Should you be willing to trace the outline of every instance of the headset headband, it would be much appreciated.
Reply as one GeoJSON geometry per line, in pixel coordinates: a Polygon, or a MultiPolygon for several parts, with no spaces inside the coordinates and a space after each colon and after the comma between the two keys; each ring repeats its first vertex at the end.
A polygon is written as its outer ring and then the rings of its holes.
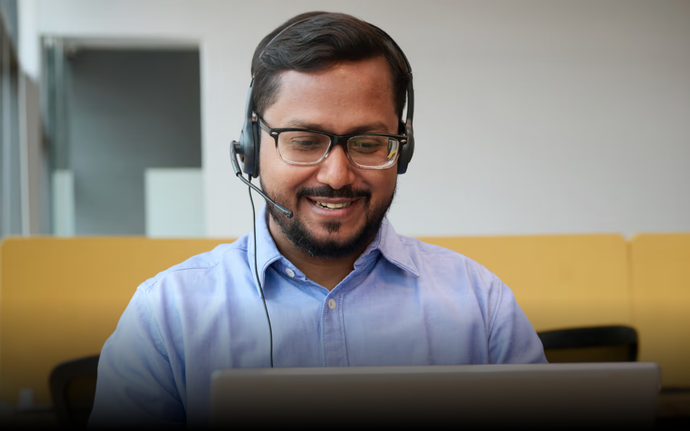
{"type": "MultiPolygon", "coordinates": [[[[252,177],[259,177],[259,153],[261,133],[254,112],[253,89],[255,74],[254,70],[247,97],[244,123],[239,142],[234,142],[232,149],[243,158],[244,165],[244,173],[252,177]]],[[[408,80],[406,91],[407,96],[406,117],[405,122],[400,125],[404,128],[407,141],[402,147],[398,161],[398,174],[404,174],[414,153],[414,136],[413,127],[414,103],[413,76],[410,63],[400,47],[387,33],[375,25],[367,23],[381,34],[385,39],[389,40],[402,58],[407,69],[408,80]]],[[[258,59],[262,57],[266,49],[287,30],[314,17],[314,15],[307,18],[294,22],[277,33],[264,47],[260,53],[258,59]]]]}

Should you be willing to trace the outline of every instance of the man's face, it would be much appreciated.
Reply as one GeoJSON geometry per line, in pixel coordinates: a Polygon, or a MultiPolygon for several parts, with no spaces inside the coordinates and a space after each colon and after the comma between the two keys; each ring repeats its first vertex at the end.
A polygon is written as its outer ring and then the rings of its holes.
{"type": "MultiPolygon", "coordinates": [[[[317,165],[309,166],[290,165],[281,160],[276,150],[274,139],[262,130],[260,158],[261,183],[264,190],[270,197],[293,211],[295,217],[288,219],[268,204],[270,215],[269,228],[278,245],[287,241],[316,257],[332,258],[361,253],[376,233],[393,199],[397,177],[397,166],[379,170],[358,168],[349,161],[342,146],[335,146],[327,158],[317,165]],[[336,209],[324,208],[324,204],[341,207],[336,209]]],[[[342,63],[326,70],[306,73],[291,70],[282,73],[277,101],[264,112],[263,119],[272,128],[303,128],[342,135],[356,133],[398,133],[399,119],[395,112],[389,66],[383,57],[360,61],[342,63]]]]}

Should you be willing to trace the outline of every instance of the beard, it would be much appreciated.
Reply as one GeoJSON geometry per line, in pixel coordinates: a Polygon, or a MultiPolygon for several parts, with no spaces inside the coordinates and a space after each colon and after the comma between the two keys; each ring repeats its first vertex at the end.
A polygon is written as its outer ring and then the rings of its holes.
{"type": "MultiPolygon", "coordinates": [[[[299,189],[296,194],[298,200],[304,196],[336,198],[358,198],[363,200],[365,219],[365,224],[349,238],[338,240],[328,238],[324,239],[319,239],[307,228],[305,223],[296,214],[291,220],[286,217],[270,203],[266,204],[269,214],[285,235],[293,244],[313,257],[322,258],[339,258],[352,255],[363,250],[378,232],[384,218],[388,212],[395,196],[395,188],[389,198],[376,207],[371,207],[371,192],[367,190],[357,189],[347,186],[337,190],[325,185],[321,187],[299,189]]],[[[272,192],[266,188],[260,178],[262,189],[270,198],[284,206],[287,200],[284,195],[272,192]]],[[[339,232],[342,226],[341,222],[323,222],[322,227],[331,235],[339,232]]]]}

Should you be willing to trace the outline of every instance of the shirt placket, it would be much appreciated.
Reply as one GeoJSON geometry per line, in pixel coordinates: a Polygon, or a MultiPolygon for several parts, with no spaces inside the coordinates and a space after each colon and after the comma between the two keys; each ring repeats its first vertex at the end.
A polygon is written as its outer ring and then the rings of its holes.
{"type": "Polygon", "coordinates": [[[322,320],[321,324],[324,360],[324,366],[347,366],[347,356],[343,323],[342,302],[343,294],[331,294],[326,297],[322,312],[322,320]]]}
{"type": "Polygon", "coordinates": [[[342,282],[327,295],[322,309],[321,324],[321,331],[324,362],[324,366],[349,366],[347,348],[346,335],[344,325],[345,311],[343,305],[343,300],[346,293],[350,288],[360,282],[375,262],[375,258],[370,260],[355,264],[355,270],[348,275],[342,282]]]}

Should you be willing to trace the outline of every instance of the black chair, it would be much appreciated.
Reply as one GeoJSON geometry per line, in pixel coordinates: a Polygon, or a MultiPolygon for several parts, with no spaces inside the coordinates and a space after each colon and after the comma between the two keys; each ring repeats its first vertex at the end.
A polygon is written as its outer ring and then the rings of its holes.
{"type": "Polygon", "coordinates": [[[49,383],[56,416],[61,428],[76,429],[85,429],[93,406],[96,384],[97,370],[99,355],[86,357],[72,360],[58,364],[51,373],[49,383]]]}
{"type": "Polygon", "coordinates": [[[637,360],[638,346],[638,339],[636,329],[625,326],[601,326],[599,327],[587,327],[556,330],[537,333],[544,347],[545,354],[549,362],[554,363],[590,362],[624,362],[637,360]]]}

